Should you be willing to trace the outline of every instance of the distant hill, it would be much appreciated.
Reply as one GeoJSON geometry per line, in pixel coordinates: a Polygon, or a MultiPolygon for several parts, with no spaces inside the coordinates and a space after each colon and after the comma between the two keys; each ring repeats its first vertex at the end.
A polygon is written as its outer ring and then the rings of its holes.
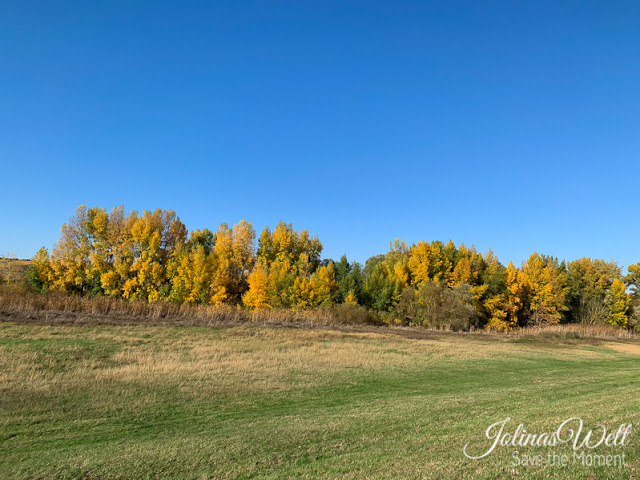
{"type": "Polygon", "coordinates": [[[31,264],[31,260],[21,259],[12,259],[0,258],[0,284],[5,283],[18,283],[25,279],[27,270],[31,264]]]}

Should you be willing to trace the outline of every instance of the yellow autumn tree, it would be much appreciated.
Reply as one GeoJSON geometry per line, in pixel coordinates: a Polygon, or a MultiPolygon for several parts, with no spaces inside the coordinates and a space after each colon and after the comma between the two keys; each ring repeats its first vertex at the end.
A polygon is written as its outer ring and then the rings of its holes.
{"type": "Polygon", "coordinates": [[[629,308],[630,302],[629,296],[626,292],[626,285],[619,279],[615,279],[612,284],[607,294],[605,302],[609,309],[610,313],[607,321],[611,324],[625,327],[628,321],[627,312],[629,308]]]}
{"type": "Polygon", "coordinates": [[[398,284],[398,288],[400,289],[408,287],[411,283],[411,271],[409,267],[409,253],[410,249],[404,240],[396,239],[392,242],[390,242],[390,247],[389,251],[384,257],[383,262],[390,278],[398,284]]]}
{"type": "Polygon", "coordinates": [[[178,303],[186,303],[190,304],[197,303],[205,304],[209,302],[211,295],[211,284],[213,275],[214,261],[214,257],[211,252],[207,253],[205,246],[201,244],[197,243],[184,248],[172,261],[169,273],[171,280],[171,291],[169,299],[178,303]]]}
{"type": "Polygon", "coordinates": [[[507,331],[514,326],[508,319],[507,309],[505,305],[505,300],[503,295],[497,295],[486,298],[483,303],[483,307],[487,312],[488,321],[487,319],[487,326],[491,329],[502,332],[507,331]]]}
{"type": "Polygon", "coordinates": [[[131,299],[142,299],[150,301],[157,301],[168,295],[169,284],[165,269],[171,258],[177,254],[186,242],[186,229],[174,212],[157,209],[153,213],[146,211],[136,220],[131,229],[131,243],[133,260],[128,278],[123,285],[123,297],[131,299]]]}
{"type": "Polygon", "coordinates": [[[267,293],[269,306],[282,307],[294,306],[301,308],[316,303],[315,294],[311,285],[311,275],[318,266],[322,249],[322,245],[317,237],[311,237],[306,230],[298,232],[289,224],[280,221],[272,232],[268,227],[263,230],[258,241],[257,258],[258,263],[263,265],[268,270],[267,281],[267,293]]]}
{"type": "Polygon", "coordinates": [[[452,266],[452,262],[447,254],[448,247],[441,242],[437,241],[431,243],[430,262],[429,270],[432,280],[442,283],[446,285],[449,284],[449,278],[451,274],[452,266]]]}
{"type": "Polygon", "coordinates": [[[408,267],[412,280],[412,284],[417,287],[424,283],[429,282],[431,279],[429,270],[431,261],[431,247],[427,242],[421,241],[410,248],[408,262],[408,267]]]}
{"type": "Polygon", "coordinates": [[[81,204],[67,223],[61,226],[60,237],[51,254],[51,267],[53,274],[52,288],[79,293],[87,293],[88,287],[88,279],[91,271],[90,256],[91,248],[87,228],[87,207],[81,204]]]}
{"type": "Polygon", "coordinates": [[[306,230],[299,232],[293,229],[292,225],[280,221],[271,234],[270,228],[265,228],[260,236],[258,250],[258,260],[263,262],[267,266],[277,260],[288,259],[290,263],[295,265],[298,261],[301,254],[306,254],[309,261],[313,268],[317,267],[323,247],[321,243],[317,237],[311,237],[306,230]]]}
{"type": "Polygon", "coordinates": [[[308,278],[304,276],[296,276],[290,290],[290,302],[292,307],[297,308],[308,308],[317,305],[317,301],[316,297],[317,293],[314,289],[312,284],[308,278]]]}
{"type": "Polygon", "coordinates": [[[45,247],[41,247],[31,260],[31,264],[27,273],[27,279],[30,285],[43,294],[54,281],[54,274],[52,269],[50,256],[48,251],[45,247]]]}
{"type": "Polygon", "coordinates": [[[338,288],[338,284],[335,280],[335,269],[333,261],[327,265],[320,267],[309,276],[303,269],[298,269],[298,275],[295,279],[291,289],[291,305],[297,308],[301,308],[316,307],[322,305],[328,305],[333,303],[333,297],[338,288]]]}
{"type": "Polygon", "coordinates": [[[214,249],[216,262],[213,277],[211,284],[212,292],[210,303],[215,304],[221,304],[231,302],[233,293],[234,258],[233,243],[233,233],[226,223],[222,223],[219,227],[215,235],[215,244],[214,249]]]}
{"type": "Polygon", "coordinates": [[[291,306],[292,302],[291,297],[291,291],[298,276],[296,266],[292,264],[287,255],[278,254],[280,255],[273,261],[269,267],[267,286],[268,298],[268,302],[271,306],[284,308],[291,306]]]}
{"type": "Polygon", "coordinates": [[[511,261],[507,267],[506,278],[506,305],[508,320],[510,326],[515,326],[524,324],[524,319],[525,303],[529,294],[528,279],[525,273],[518,269],[517,270],[511,261]]]}
{"type": "Polygon", "coordinates": [[[214,277],[212,283],[213,294],[211,298],[211,303],[228,303],[235,304],[240,302],[243,295],[248,289],[248,277],[252,270],[256,260],[255,245],[255,231],[250,223],[243,220],[230,229],[226,224],[220,225],[216,234],[214,250],[216,258],[216,263],[214,277]]]}
{"type": "Polygon", "coordinates": [[[272,306],[269,303],[268,280],[268,272],[266,267],[262,263],[258,263],[255,268],[248,277],[248,291],[244,294],[243,299],[244,305],[252,309],[263,308],[268,308],[272,306]]]}
{"type": "Polygon", "coordinates": [[[247,280],[256,262],[255,231],[251,223],[242,220],[238,224],[234,225],[233,232],[233,263],[234,269],[236,290],[235,294],[239,297],[245,293],[248,287],[247,280]]]}
{"type": "Polygon", "coordinates": [[[125,284],[132,275],[132,267],[136,252],[134,248],[132,233],[131,233],[133,226],[138,220],[138,215],[136,211],[125,214],[123,205],[111,210],[109,215],[108,230],[109,256],[110,268],[100,276],[100,281],[102,289],[107,296],[118,297],[123,296],[125,284]]]}
{"type": "Polygon", "coordinates": [[[475,275],[472,270],[471,263],[468,257],[464,255],[458,262],[454,269],[450,278],[450,287],[457,286],[463,284],[471,285],[475,284],[475,275]]]}
{"type": "Polygon", "coordinates": [[[89,274],[90,280],[90,287],[95,294],[101,290],[100,277],[107,272],[112,269],[111,256],[109,240],[109,216],[106,210],[102,208],[92,208],[87,211],[87,221],[86,226],[88,238],[90,270],[89,274]]]}
{"type": "Polygon", "coordinates": [[[348,294],[344,299],[344,303],[350,305],[358,305],[358,300],[356,295],[354,291],[350,290],[348,294]]]}
{"type": "Polygon", "coordinates": [[[562,316],[561,312],[566,310],[565,301],[564,275],[559,270],[557,263],[554,259],[545,258],[534,252],[523,266],[522,271],[526,277],[529,296],[528,301],[530,312],[530,320],[535,324],[547,323],[554,324],[558,323],[562,316]]]}
{"type": "Polygon", "coordinates": [[[440,282],[448,286],[452,286],[456,283],[453,274],[455,260],[458,253],[454,243],[450,240],[446,245],[439,241],[429,243],[421,241],[411,247],[408,252],[407,267],[410,273],[412,286],[418,287],[423,284],[430,281],[440,282]]]}
{"type": "Polygon", "coordinates": [[[310,283],[314,299],[313,306],[322,305],[328,305],[333,303],[333,297],[338,288],[338,285],[335,279],[335,267],[333,262],[329,262],[327,266],[322,266],[315,271],[311,276],[310,283]]]}
{"type": "Polygon", "coordinates": [[[267,225],[262,231],[258,241],[257,257],[257,261],[262,263],[265,266],[269,266],[275,259],[274,248],[273,250],[272,234],[270,229],[267,225]]]}

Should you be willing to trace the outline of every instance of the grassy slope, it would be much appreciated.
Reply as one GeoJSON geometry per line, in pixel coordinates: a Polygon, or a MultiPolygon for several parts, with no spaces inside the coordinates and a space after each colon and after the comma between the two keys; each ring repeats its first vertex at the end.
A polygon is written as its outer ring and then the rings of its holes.
{"type": "Polygon", "coordinates": [[[427,339],[408,339],[389,334],[255,327],[240,327],[218,330],[195,327],[36,326],[0,323],[0,478],[507,478],[516,473],[522,478],[635,478],[640,450],[633,431],[627,454],[629,468],[559,467],[512,467],[511,448],[503,448],[481,461],[466,460],[461,447],[470,441],[484,448],[483,433],[489,424],[509,416],[532,431],[551,430],[567,417],[580,416],[591,425],[601,422],[613,427],[625,422],[638,423],[640,348],[602,342],[553,338],[519,339],[474,335],[439,334],[427,339]]]}
{"type": "Polygon", "coordinates": [[[0,284],[7,281],[14,282],[20,282],[24,280],[28,269],[31,264],[31,260],[8,259],[0,258],[0,284]]]}

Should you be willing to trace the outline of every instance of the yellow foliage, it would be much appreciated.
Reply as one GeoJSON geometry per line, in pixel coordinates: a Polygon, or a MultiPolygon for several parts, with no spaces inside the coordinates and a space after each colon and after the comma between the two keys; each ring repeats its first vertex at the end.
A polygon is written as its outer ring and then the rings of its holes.
{"type": "Polygon", "coordinates": [[[494,296],[496,297],[491,297],[485,300],[483,304],[488,313],[488,322],[487,326],[492,329],[498,331],[507,331],[515,325],[508,318],[504,303],[504,299],[500,296],[494,296]]]}
{"type": "Polygon", "coordinates": [[[610,314],[608,318],[608,322],[613,325],[626,326],[628,320],[627,313],[630,303],[630,299],[626,292],[625,284],[620,279],[615,279],[612,283],[611,287],[606,299],[606,303],[610,310],[610,314]]]}
{"type": "Polygon", "coordinates": [[[250,308],[268,308],[270,307],[268,299],[268,272],[266,267],[262,263],[258,263],[253,272],[249,275],[248,279],[249,289],[243,297],[243,301],[244,305],[250,308]]]}
{"type": "Polygon", "coordinates": [[[291,290],[297,277],[297,268],[289,260],[287,256],[279,254],[275,261],[272,262],[269,268],[268,280],[267,285],[269,304],[274,307],[286,307],[290,306],[291,300],[291,290]]]}
{"type": "Polygon", "coordinates": [[[317,237],[310,237],[308,232],[304,230],[298,233],[291,225],[283,222],[279,222],[272,234],[267,227],[262,233],[259,242],[258,259],[268,266],[278,259],[282,260],[286,258],[291,264],[295,264],[299,261],[301,254],[306,254],[309,262],[313,265],[317,265],[323,247],[317,237]]]}
{"type": "Polygon", "coordinates": [[[291,302],[293,307],[298,308],[305,308],[317,305],[317,293],[314,289],[314,287],[310,281],[305,277],[299,276],[295,278],[291,291],[291,302]]]}
{"type": "Polygon", "coordinates": [[[45,287],[52,284],[55,279],[53,270],[51,264],[51,259],[48,251],[44,246],[33,256],[31,264],[38,281],[45,287]]]}
{"type": "Polygon", "coordinates": [[[211,286],[214,291],[211,302],[216,303],[239,303],[247,288],[247,279],[255,263],[255,231],[250,223],[243,220],[231,229],[225,224],[221,224],[215,236],[215,244],[214,248],[215,258],[215,266],[211,286]]]}
{"type": "Polygon", "coordinates": [[[408,266],[411,276],[413,285],[418,286],[431,280],[429,274],[429,269],[431,254],[431,247],[427,242],[421,241],[410,248],[408,266]]]}
{"type": "Polygon", "coordinates": [[[461,284],[465,284],[472,285],[475,283],[475,277],[474,273],[471,268],[471,263],[467,257],[462,257],[459,261],[454,269],[451,280],[452,286],[456,286],[461,284]]]}
{"type": "Polygon", "coordinates": [[[210,298],[209,304],[222,304],[227,303],[228,299],[229,299],[229,295],[227,291],[226,286],[222,286],[218,285],[213,287],[213,292],[210,298]]]}
{"type": "Polygon", "coordinates": [[[233,233],[226,223],[222,223],[219,227],[215,235],[215,244],[214,248],[215,258],[215,268],[211,282],[211,286],[213,293],[210,302],[214,304],[220,304],[225,303],[230,299],[230,295],[234,290],[233,280],[234,268],[233,233]]]}
{"type": "Polygon", "coordinates": [[[170,274],[172,286],[170,299],[179,303],[200,303],[205,304],[209,302],[211,294],[211,285],[213,273],[213,254],[207,255],[204,245],[198,244],[190,250],[185,248],[178,256],[177,254],[170,267],[170,274]]]}
{"type": "Polygon", "coordinates": [[[241,290],[255,264],[255,232],[251,223],[242,220],[239,224],[234,225],[233,232],[233,243],[232,247],[233,257],[233,266],[238,290],[241,290]]]}
{"type": "Polygon", "coordinates": [[[330,262],[327,266],[320,267],[311,277],[310,283],[313,294],[313,301],[312,305],[325,305],[333,303],[333,296],[338,289],[338,285],[335,280],[334,262],[330,262]]]}
{"type": "Polygon", "coordinates": [[[344,303],[346,304],[357,305],[358,303],[357,298],[354,291],[352,289],[346,297],[345,296],[344,303]]]}
{"type": "Polygon", "coordinates": [[[410,283],[410,271],[407,265],[402,261],[398,261],[393,267],[393,278],[400,283],[401,287],[404,288],[408,287],[410,283]]]}
{"type": "Polygon", "coordinates": [[[131,237],[129,245],[132,262],[130,266],[128,275],[130,278],[124,283],[123,294],[126,298],[156,301],[161,298],[160,289],[162,285],[166,280],[166,269],[169,262],[180,250],[186,241],[186,229],[174,212],[157,209],[152,213],[146,210],[141,217],[135,219],[131,227],[131,237]]]}
{"type": "Polygon", "coordinates": [[[511,261],[507,267],[506,278],[506,310],[509,322],[513,325],[522,325],[524,320],[523,315],[525,304],[528,294],[528,278],[523,272],[515,268],[511,261]]]}
{"type": "Polygon", "coordinates": [[[538,254],[534,252],[524,265],[522,271],[526,277],[526,281],[529,294],[529,307],[531,311],[532,319],[534,323],[558,323],[561,317],[561,311],[566,309],[564,303],[565,299],[564,276],[560,274],[559,270],[555,262],[550,260],[546,261],[538,254]]]}

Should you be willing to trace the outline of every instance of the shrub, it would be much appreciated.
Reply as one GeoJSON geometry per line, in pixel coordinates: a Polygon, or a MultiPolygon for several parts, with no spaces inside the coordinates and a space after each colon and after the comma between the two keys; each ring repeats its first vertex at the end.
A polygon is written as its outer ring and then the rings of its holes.
{"type": "Polygon", "coordinates": [[[450,289],[439,282],[428,282],[421,285],[417,291],[412,288],[405,288],[396,307],[396,314],[402,318],[409,324],[438,329],[450,329],[455,331],[468,330],[477,324],[478,315],[473,303],[474,298],[469,286],[465,284],[450,289]]]}

